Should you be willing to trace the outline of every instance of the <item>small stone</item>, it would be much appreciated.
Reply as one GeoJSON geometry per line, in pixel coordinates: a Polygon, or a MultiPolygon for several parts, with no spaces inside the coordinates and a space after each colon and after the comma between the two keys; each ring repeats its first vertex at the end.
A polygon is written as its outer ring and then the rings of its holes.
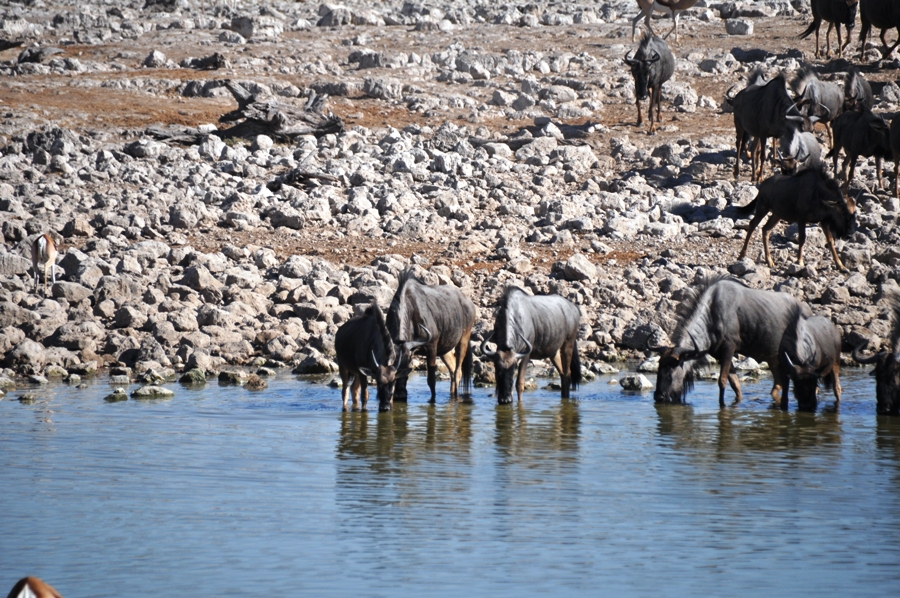
{"type": "Polygon", "coordinates": [[[180,383],[187,386],[200,386],[205,384],[207,380],[205,373],[202,369],[197,368],[193,368],[184,373],[179,380],[180,383]]]}
{"type": "Polygon", "coordinates": [[[566,279],[571,281],[592,280],[597,279],[597,268],[587,257],[582,254],[573,254],[567,261],[565,265],[564,274],[566,279]]]}
{"type": "Polygon", "coordinates": [[[136,389],[131,393],[131,397],[135,399],[171,399],[175,395],[174,391],[163,387],[152,385],[147,385],[136,389]]]}
{"type": "Polygon", "coordinates": [[[752,21],[741,19],[726,19],[725,22],[726,33],[729,35],[744,36],[753,35],[754,30],[752,21]]]}
{"type": "Polygon", "coordinates": [[[112,393],[104,397],[104,401],[109,402],[116,402],[125,401],[129,398],[125,390],[121,388],[116,388],[112,393]]]}
{"type": "Polygon", "coordinates": [[[264,390],[267,388],[268,384],[264,379],[255,374],[251,374],[248,378],[244,386],[248,389],[253,390],[264,390]]]}
{"type": "Polygon", "coordinates": [[[225,371],[219,373],[218,380],[220,384],[229,385],[240,385],[244,383],[244,378],[242,373],[238,372],[223,372],[225,371]]]}
{"type": "Polygon", "coordinates": [[[641,391],[654,388],[654,386],[647,377],[642,374],[638,374],[634,375],[628,375],[621,379],[619,382],[623,390],[641,391]]]}
{"type": "Polygon", "coordinates": [[[112,375],[109,379],[109,385],[124,385],[126,386],[131,384],[131,379],[126,375],[112,375]]]}
{"type": "Polygon", "coordinates": [[[149,68],[160,68],[165,66],[167,60],[165,55],[161,52],[157,50],[153,50],[145,59],[143,62],[143,66],[149,68]]]}

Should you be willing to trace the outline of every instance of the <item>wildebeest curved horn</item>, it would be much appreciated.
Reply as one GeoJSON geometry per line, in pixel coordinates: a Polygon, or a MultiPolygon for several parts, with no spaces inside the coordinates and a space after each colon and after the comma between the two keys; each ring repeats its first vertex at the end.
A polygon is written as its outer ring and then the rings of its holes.
{"type": "Polygon", "coordinates": [[[665,346],[661,345],[650,345],[648,342],[647,349],[648,350],[655,353],[663,353],[671,349],[672,347],[665,346]]]}
{"type": "Polygon", "coordinates": [[[824,112],[824,116],[825,118],[830,120],[831,118],[831,110],[826,106],[820,102],[819,101],[819,106],[824,112]]]}
{"type": "Polygon", "coordinates": [[[373,362],[376,368],[380,368],[381,367],[375,354],[374,350],[372,350],[371,353],[373,362]]]}
{"type": "Polygon", "coordinates": [[[409,351],[411,351],[419,347],[430,343],[432,339],[432,335],[428,329],[424,325],[420,324],[420,326],[427,336],[425,340],[408,341],[404,343],[404,347],[409,351]]]}
{"type": "Polygon", "coordinates": [[[661,58],[658,52],[654,52],[654,57],[644,61],[649,63],[653,63],[657,61],[661,58]]]}
{"type": "Polygon", "coordinates": [[[515,353],[516,359],[520,359],[527,355],[531,353],[533,349],[533,345],[519,332],[517,330],[517,335],[524,341],[527,347],[527,351],[523,353],[515,353]]]}
{"type": "Polygon", "coordinates": [[[630,52],[626,52],[625,59],[624,57],[624,62],[630,66],[632,66],[637,63],[637,61],[628,57],[630,52]]]}
{"type": "Polygon", "coordinates": [[[784,160],[785,158],[783,153],[780,148],[778,148],[776,149],[776,153],[777,155],[779,160],[784,160]]]}
{"type": "Polygon", "coordinates": [[[735,84],[726,91],[724,95],[725,100],[731,103],[737,94],[731,95],[731,93],[737,86],[737,84],[735,84]]]}
{"type": "Polygon", "coordinates": [[[494,332],[491,332],[484,340],[481,345],[481,350],[482,354],[488,357],[492,357],[496,355],[497,351],[489,351],[487,348],[487,343],[494,337],[494,332]]]}
{"type": "Polygon", "coordinates": [[[787,351],[786,350],[784,354],[788,365],[794,373],[795,371],[796,373],[796,367],[793,363],[787,351]]]}
{"type": "Polygon", "coordinates": [[[859,350],[863,347],[863,344],[853,349],[852,353],[852,357],[858,364],[865,365],[873,363],[877,361],[881,354],[882,353],[876,353],[869,357],[863,357],[859,354],[859,350]]]}

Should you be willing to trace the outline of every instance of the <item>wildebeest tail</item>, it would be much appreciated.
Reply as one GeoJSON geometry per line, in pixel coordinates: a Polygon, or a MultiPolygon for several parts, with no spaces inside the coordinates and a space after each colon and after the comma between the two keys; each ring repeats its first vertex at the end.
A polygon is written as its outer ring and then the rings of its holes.
{"type": "Polygon", "coordinates": [[[745,218],[749,217],[754,214],[756,210],[756,206],[758,199],[754,198],[750,203],[745,206],[741,207],[735,207],[737,215],[741,218],[745,218]]]}
{"type": "Polygon", "coordinates": [[[570,370],[571,378],[571,386],[574,391],[582,382],[582,376],[580,358],[576,339],[573,345],[573,352],[570,370]]]}
{"type": "Polygon", "coordinates": [[[810,25],[804,32],[799,35],[799,39],[804,39],[810,35],[815,31],[817,27],[821,23],[819,23],[814,19],[810,25]]]}
{"type": "Polygon", "coordinates": [[[471,385],[473,376],[474,362],[474,348],[470,345],[467,349],[462,366],[462,376],[460,382],[460,388],[459,390],[461,394],[469,394],[471,391],[471,385]]]}

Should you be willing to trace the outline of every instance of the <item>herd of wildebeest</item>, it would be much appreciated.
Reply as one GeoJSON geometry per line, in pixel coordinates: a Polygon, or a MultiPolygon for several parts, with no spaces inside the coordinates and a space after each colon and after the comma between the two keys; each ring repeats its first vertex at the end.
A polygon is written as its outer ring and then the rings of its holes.
{"type": "MultiPolygon", "coordinates": [[[[855,201],[847,195],[859,156],[876,158],[878,186],[882,185],[882,158],[895,160],[893,195],[897,196],[900,165],[900,114],[888,125],[883,116],[873,113],[874,98],[871,87],[858,70],[851,67],[841,83],[821,80],[812,69],[802,69],[791,81],[782,73],[767,81],[761,69],[753,70],[742,90],[729,89],[725,99],[733,111],[736,139],[735,179],[739,177],[742,157],[749,151],[752,181],[758,183],[758,196],[748,205],[737,209],[739,217],[752,217],[739,258],[745,258],[753,232],[766,215],[771,214],[763,228],[764,254],[770,268],[769,233],[779,222],[797,223],[799,234],[798,264],[802,267],[806,223],[819,223],[837,268],[845,270],[833,241],[853,233],[856,227],[855,201]],[[773,139],[772,159],[781,171],[763,180],[767,140],[773,139]],[[816,122],[825,126],[831,148],[826,156],[811,130],[816,122]],[[842,150],[846,156],[839,176],[837,161],[842,150]],[[832,158],[833,178],[823,158],[832,158]]],[[[700,359],[708,355],[719,361],[719,403],[724,407],[727,384],[741,401],[740,379],[732,369],[732,358],[738,353],[767,363],[774,378],[772,397],[786,410],[791,382],[799,410],[815,410],[819,384],[832,390],[840,402],[841,333],[833,323],[787,293],[753,289],[730,277],[709,277],[693,287],[679,307],[671,346],[646,348],[660,354],[654,399],[658,402],[683,402],[692,385],[700,359]]],[[[390,410],[394,399],[405,400],[411,356],[416,350],[427,358],[428,384],[434,401],[438,356],[449,368],[451,397],[468,391],[473,374],[473,352],[469,346],[476,311],[473,303],[453,286],[425,286],[408,272],[404,273],[386,315],[374,304],[339,328],[335,341],[345,410],[352,395],[353,407],[367,406],[367,378],[374,379],[381,411],[390,410]]],[[[524,389],[526,367],[531,359],[550,359],[561,377],[561,393],[564,398],[582,381],[577,342],[580,314],[577,306],[559,295],[535,296],[510,285],[499,300],[493,330],[481,344],[482,357],[494,363],[498,403],[511,403],[514,382],[518,401],[524,389]]],[[[675,73],[675,60],[665,41],[652,33],[649,16],[654,9],[672,15],[676,32],[678,12],[695,4],[689,0],[637,0],[641,11],[632,24],[644,16],[647,26],[635,51],[624,56],[634,78],[638,125],[642,125],[641,102],[649,96],[649,133],[660,120],[661,87],[675,73]]],[[[829,32],[837,25],[839,56],[849,42],[858,11],[861,15],[861,60],[870,29],[880,28],[885,58],[894,49],[883,40],[886,29],[900,26],[900,2],[889,0],[812,0],[813,22],[800,37],[816,32],[816,57],[819,53],[819,25],[828,21],[825,56],[830,56],[829,32]],[[841,40],[840,25],[847,29],[847,41],[841,40]]],[[[852,357],[860,364],[875,364],[877,414],[900,415],[900,297],[892,298],[893,326],[888,349],[867,357],[856,346],[852,357]]]]}

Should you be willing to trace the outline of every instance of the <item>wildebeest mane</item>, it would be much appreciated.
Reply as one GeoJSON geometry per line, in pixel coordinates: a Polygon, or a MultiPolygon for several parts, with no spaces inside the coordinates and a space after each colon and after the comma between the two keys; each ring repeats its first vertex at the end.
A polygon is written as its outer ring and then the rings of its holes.
{"type": "Polygon", "coordinates": [[[394,345],[386,324],[384,315],[377,303],[373,303],[364,311],[365,315],[371,315],[374,319],[380,335],[384,354],[387,364],[393,364],[395,356],[394,345]]]}
{"type": "MultiPolygon", "coordinates": [[[[399,276],[399,280],[397,289],[393,296],[389,309],[387,325],[390,331],[395,339],[400,338],[401,333],[408,332],[409,324],[407,309],[401,310],[403,292],[407,284],[411,281],[419,284],[423,284],[421,280],[416,276],[412,267],[408,267],[403,270],[399,276]]],[[[414,340],[411,338],[403,340],[414,340]]]]}
{"type": "Polygon", "coordinates": [[[686,328],[694,316],[696,312],[701,300],[706,292],[714,285],[723,280],[729,280],[735,283],[747,287],[744,283],[728,275],[720,274],[718,275],[712,275],[703,277],[699,282],[686,291],[686,296],[676,309],[676,326],[671,337],[676,344],[683,340],[686,328]]]}

